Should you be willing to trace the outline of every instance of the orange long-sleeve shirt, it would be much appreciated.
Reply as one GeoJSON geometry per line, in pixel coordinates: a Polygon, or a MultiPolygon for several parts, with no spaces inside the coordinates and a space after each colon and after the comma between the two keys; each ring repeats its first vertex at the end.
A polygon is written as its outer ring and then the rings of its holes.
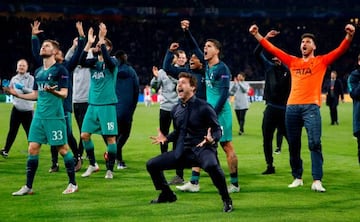
{"type": "Polygon", "coordinates": [[[321,91],[322,83],[327,67],[343,54],[350,46],[350,41],[345,38],[337,48],[330,52],[324,55],[320,55],[305,61],[301,58],[290,55],[286,53],[280,49],[276,47],[264,38],[259,42],[268,52],[277,57],[289,68],[291,75],[291,91],[287,103],[288,105],[305,104],[316,104],[321,107],[321,91]]]}

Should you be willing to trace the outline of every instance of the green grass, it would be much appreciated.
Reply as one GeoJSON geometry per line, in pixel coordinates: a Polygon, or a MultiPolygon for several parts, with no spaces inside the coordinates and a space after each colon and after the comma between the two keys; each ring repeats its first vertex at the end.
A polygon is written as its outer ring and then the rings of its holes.
{"type": "MultiPolygon", "coordinates": [[[[155,105],[146,109],[143,104],[139,104],[135,114],[132,133],[124,151],[124,158],[128,166],[127,170],[115,171],[114,180],[104,180],[105,168],[102,155],[105,147],[100,136],[93,135],[96,154],[101,171],[88,178],[81,178],[77,172],[77,181],[79,185],[79,192],[72,195],[65,195],[61,193],[67,185],[67,178],[63,162],[60,162],[60,172],[53,174],[47,173],[50,166],[50,153],[48,145],[43,145],[40,157],[40,162],[33,187],[36,194],[22,197],[12,197],[11,193],[19,189],[25,182],[25,172],[27,145],[24,132],[21,128],[7,160],[0,157],[0,221],[169,221],[358,221],[360,214],[359,169],[356,140],[352,137],[352,103],[346,103],[339,106],[340,126],[330,126],[328,107],[322,106],[323,135],[322,139],[324,158],[324,176],[323,181],[327,193],[316,193],[311,191],[311,173],[310,156],[307,146],[306,134],[303,130],[302,156],[304,163],[304,187],[289,190],[287,186],[292,180],[289,164],[289,157],[285,140],[283,146],[283,152],[279,155],[274,155],[276,170],[276,174],[264,176],[260,174],[266,167],[262,147],[261,124],[264,103],[252,103],[246,117],[245,134],[241,136],[237,135],[238,126],[234,119],[233,129],[234,143],[239,161],[239,176],[242,192],[232,195],[235,211],[229,214],[222,213],[222,201],[206,172],[202,172],[200,182],[202,190],[198,193],[183,193],[176,191],[178,201],[170,204],[150,205],[149,201],[158,195],[145,168],[146,161],[160,152],[159,147],[150,143],[149,135],[155,135],[158,122],[159,107],[155,105]]],[[[5,142],[8,126],[11,104],[0,103],[0,138],[1,146],[5,142]]],[[[226,175],[226,180],[229,181],[228,169],[225,160],[224,152],[220,150],[219,157],[226,175]]],[[[175,174],[173,170],[165,172],[168,179],[175,174]]],[[[190,178],[191,170],[185,170],[185,179],[190,178]]],[[[79,134],[75,125],[73,126],[77,139],[79,134]]],[[[89,165],[86,160],[84,166],[89,165]]]]}

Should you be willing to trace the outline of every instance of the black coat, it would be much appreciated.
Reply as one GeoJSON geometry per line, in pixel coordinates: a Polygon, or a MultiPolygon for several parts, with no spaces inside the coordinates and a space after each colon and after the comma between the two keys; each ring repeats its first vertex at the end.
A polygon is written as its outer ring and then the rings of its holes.
{"type": "Polygon", "coordinates": [[[327,88],[326,105],[331,106],[337,106],[339,102],[339,98],[340,96],[343,101],[344,97],[344,92],[342,84],[340,80],[338,79],[336,79],[334,84],[333,95],[331,92],[331,79],[329,82],[327,88]]]}

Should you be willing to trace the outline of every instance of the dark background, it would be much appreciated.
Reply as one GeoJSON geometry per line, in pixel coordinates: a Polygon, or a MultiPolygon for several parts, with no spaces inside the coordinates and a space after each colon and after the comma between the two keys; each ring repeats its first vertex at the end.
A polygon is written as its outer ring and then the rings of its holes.
{"type": "MultiPolygon", "coordinates": [[[[183,34],[179,24],[181,19],[190,19],[190,28],[201,48],[207,38],[216,38],[223,44],[223,61],[227,63],[233,75],[240,71],[245,71],[248,80],[264,80],[263,72],[256,62],[252,53],[257,43],[255,39],[248,32],[249,27],[255,23],[259,26],[261,34],[265,35],[270,29],[275,28],[281,31],[280,35],[272,40],[275,45],[292,54],[300,56],[300,35],[305,32],[311,32],[315,34],[317,39],[317,54],[324,54],[337,47],[345,35],[344,27],[348,23],[358,24],[357,15],[360,10],[360,3],[348,0],[330,0],[321,4],[313,0],[290,1],[263,0],[234,0],[212,1],[196,0],[170,1],[166,0],[148,1],[131,0],[121,1],[109,0],[97,1],[63,0],[43,1],[1,1],[0,6],[1,43],[0,58],[0,79],[9,78],[15,74],[17,59],[26,58],[30,63],[30,72],[34,71],[31,53],[31,29],[30,25],[36,18],[42,22],[40,28],[46,31],[39,37],[59,40],[64,54],[71,45],[73,39],[77,34],[75,24],[78,20],[82,21],[86,33],[90,26],[94,27],[97,33],[98,22],[104,22],[108,28],[108,36],[114,44],[114,52],[118,49],[125,50],[129,56],[129,61],[137,71],[142,85],[148,84],[152,76],[151,69],[153,65],[161,67],[163,57],[171,42],[178,41],[184,48],[183,34]]],[[[340,78],[345,82],[348,74],[355,67],[357,56],[360,52],[359,33],[356,33],[350,49],[328,69],[337,71],[340,78]]]]}

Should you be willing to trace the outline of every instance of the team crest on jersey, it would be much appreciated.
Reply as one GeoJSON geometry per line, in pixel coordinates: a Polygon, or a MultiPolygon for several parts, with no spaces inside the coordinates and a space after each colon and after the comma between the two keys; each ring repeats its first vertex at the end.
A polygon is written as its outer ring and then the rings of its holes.
{"type": "Polygon", "coordinates": [[[51,87],[56,85],[57,84],[55,79],[54,81],[54,76],[50,73],[48,75],[47,81],[48,80],[47,84],[46,82],[44,86],[50,86],[51,87]]]}
{"type": "Polygon", "coordinates": [[[212,71],[209,75],[209,78],[210,80],[214,78],[213,76],[214,76],[213,72],[212,71]]]}
{"type": "Polygon", "coordinates": [[[213,86],[210,79],[206,79],[205,81],[207,86],[211,88],[213,87],[213,86]]]}

